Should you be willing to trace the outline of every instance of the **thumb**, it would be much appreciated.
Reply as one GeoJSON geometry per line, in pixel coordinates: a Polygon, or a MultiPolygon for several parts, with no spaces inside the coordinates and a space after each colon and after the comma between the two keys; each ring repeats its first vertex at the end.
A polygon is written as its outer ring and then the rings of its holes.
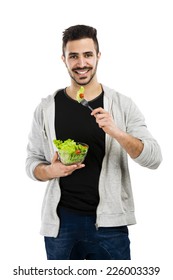
{"type": "Polygon", "coordinates": [[[52,159],[52,163],[56,163],[54,162],[58,161],[58,153],[56,151],[52,159]]]}

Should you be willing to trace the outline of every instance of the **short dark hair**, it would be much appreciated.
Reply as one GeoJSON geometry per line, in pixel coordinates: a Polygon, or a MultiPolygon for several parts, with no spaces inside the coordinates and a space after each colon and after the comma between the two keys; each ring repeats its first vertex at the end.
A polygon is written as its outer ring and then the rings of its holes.
{"type": "Polygon", "coordinates": [[[68,42],[69,41],[77,40],[86,38],[90,38],[93,39],[95,46],[97,54],[99,53],[99,44],[97,38],[97,30],[94,28],[90,26],[82,25],[74,25],[76,26],[72,26],[66,29],[65,30],[63,33],[63,39],[62,37],[63,42],[62,47],[63,55],[65,54],[64,50],[65,50],[66,45],[68,42]]]}

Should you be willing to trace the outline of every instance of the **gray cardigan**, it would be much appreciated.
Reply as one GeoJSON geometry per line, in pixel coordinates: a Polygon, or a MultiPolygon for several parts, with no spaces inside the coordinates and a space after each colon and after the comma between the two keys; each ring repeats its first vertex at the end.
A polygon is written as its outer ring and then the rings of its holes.
{"type": "MultiPolygon", "coordinates": [[[[134,211],[134,205],[128,166],[128,159],[127,154],[117,141],[106,134],[106,144],[105,154],[102,165],[99,182],[99,194],[100,198],[97,210],[96,227],[109,227],[134,224],[136,223],[134,211]]],[[[144,148],[141,154],[134,161],[142,166],[152,169],[156,169],[162,161],[162,157],[159,145],[151,135],[147,129],[143,116],[131,99],[103,85],[104,93],[104,109],[110,112],[118,127],[129,134],[140,139],[144,144],[144,148]]],[[[41,101],[35,111],[27,148],[26,171],[30,178],[37,180],[34,176],[34,168],[40,163],[44,163],[49,164],[56,150],[52,141],[56,138],[54,124],[55,110],[54,97],[57,92],[41,101]]],[[[59,178],[49,180],[46,190],[42,206],[42,223],[40,233],[45,236],[57,237],[59,230],[59,218],[56,211],[60,196],[59,178]]]]}

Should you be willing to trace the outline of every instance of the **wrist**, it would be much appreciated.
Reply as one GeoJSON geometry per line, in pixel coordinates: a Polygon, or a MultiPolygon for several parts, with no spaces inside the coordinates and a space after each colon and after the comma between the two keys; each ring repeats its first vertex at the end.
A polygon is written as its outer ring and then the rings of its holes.
{"type": "Polygon", "coordinates": [[[45,177],[48,179],[46,180],[50,180],[56,177],[54,176],[53,175],[52,164],[48,164],[50,165],[45,165],[44,168],[45,177]]]}
{"type": "Polygon", "coordinates": [[[124,138],[124,137],[126,133],[121,130],[118,128],[116,128],[112,133],[112,137],[118,141],[119,140],[123,138],[124,138]]]}
{"type": "Polygon", "coordinates": [[[42,164],[37,165],[34,171],[34,175],[38,180],[42,181],[46,181],[52,179],[50,164],[48,164],[50,165],[46,164],[40,163],[42,164]]]}

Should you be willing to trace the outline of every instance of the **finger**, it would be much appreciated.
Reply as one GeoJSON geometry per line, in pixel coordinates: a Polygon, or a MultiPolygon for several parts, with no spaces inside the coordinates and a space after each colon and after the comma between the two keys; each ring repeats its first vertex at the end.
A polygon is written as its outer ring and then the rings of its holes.
{"type": "Polygon", "coordinates": [[[75,165],[67,166],[65,172],[64,170],[64,175],[62,176],[68,176],[72,174],[75,170],[80,169],[86,166],[84,165],[86,164],[79,164],[75,165]]]}
{"type": "Polygon", "coordinates": [[[68,166],[68,170],[65,170],[70,173],[71,172],[76,171],[74,170],[80,169],[86,166],[84,165],[86,164],[78,164],[74,165],[68,166]]]}
{"type": "Polygon", "coordinates": [[[98,114],[94,117],[96,117],[96,121],[105,120],[109,118],[109,117],[107,113],[100,113],[102,114],[98,114]]]}
{"type": "Polygon", "coordinates": [[[58,153],[56,151],[52,159],[52,163],[55,163],[58,159],[58,153]]]}
{"type": "Polygon", "coordinates": [[[92,116],[95,116],[104,112],[106,111],[101,107],[98,108],[94,109],[91,113],[92,116]]]}
{"type": "Polygon", "coordinates": [[[64,176],[68,176],[72,173],[65,172],[64,175],[64,176]]]}
{"type": "Polygon", "coordinates": [[[68,176],[72,174],[75,169],[71,170],[70,171],[68,170],[64,171],[64,176],[68,176]]]}
{"type": "Polygon", "coordinates": [[[86,164],[78,164],[76,169],[80,169],[86,166],[84,165],[86,164]]]}
{"type": "Polygon", "coordinates": [[[77,167],[76,163],[75,165],[71,165],[66,167],[66,171],[69,172],[70,172],[74,171],[77,167]]]}

